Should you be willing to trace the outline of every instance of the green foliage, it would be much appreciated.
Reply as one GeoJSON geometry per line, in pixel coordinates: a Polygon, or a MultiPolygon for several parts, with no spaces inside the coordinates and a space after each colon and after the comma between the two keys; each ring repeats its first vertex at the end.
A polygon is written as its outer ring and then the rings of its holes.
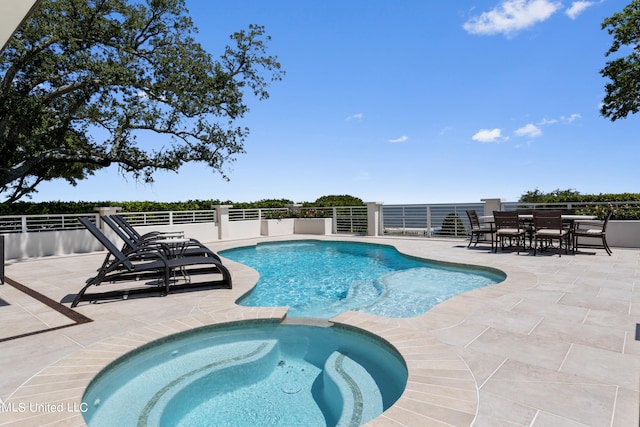
{"type": "MultiPolygon", "coordinates": [[[[57,201],[36,203],[30,202],[0,203],[0,215],[60,214],[77,213],[89,213],[98,207],[121,207],[123,212],[151,212],[197,210],[211,210],[217,205],[230,205],[238,209],[259,209],[290,208],[295,203],[288,199],[264,199],[253,202],[243,202],[223,201],[216,199],[214,200],[191,200],[184,202],[125,201],[119,202],[110,201],[88,202],[65,202],[57,201]]],[[[268,213],[275,218],[294,217],[328,217],[329,213],[323,210],[302,208],[297,212],[274,212],[268,213]]],[[[358,206],[363,204],[359,199],[349,196],[326,196],[323,200],[335,200],[339,202],[354,201],[354,205],[334,205],[337,206],[358,206]]],[[[326,207],[304,202],[303,206],[310,207],[326,207]]]]}
{"type": "Polygon", "coordinates": [[[544,193],[538,189],[527,192],[520,197],[519,201],[529,203],[552,203],[570,201],[578,200],[581,197],[579,192],[571,189],[563,190],[557,189],[549,193],[544,193]]]}
{"type": "Polygon", "coordinates": [[[344,206],[363,206],[364,202],[359,198],[353,196],[347,195],[329,195],[327,196],[323,196],[319,198],[314,202],[306,203],[308,202],[303,203],[303,206],[325,207],[344,206]]]}
{"type": "Polygon", "coordinates": [[[576,211],[577,214],[594,215],[603,220],[611,209],[613,212],[612,219],[632,219],[636,220],[640,219],[640,194],[636,193],[603,194],[591,195],[584,195],[574,190],[555,190],[549,193],[544,193],[538,189],[527,192],[521,196],[519,202],[528,203],[586,203],[591,204],[576,211]],[[639,202],[637,203],[626,203],[623,205],[619,205],[620,202],[639,202]]]}
{"type": "Polygon", "coordinates": [[[577,211],[577,213],[587,215],[595,215],[601,220],[605,218],[611,210],[613,211],[611,219],[622,220],[640,220],[640,204],[633,204],[615,205],[609,204],[590,205],[577,211]]]}
{"type": "Polygon", "coordinates": [[[604,20],[602,24],[602,29],[606,29],[613,38],[612,46],[606,53],[607,58],[623,49],[630,52],[627,56],[622,56],[608,61],[600,73],[604,77],[611,80],[605,85],[605,96],[601,108],[601,114],[613,121],[624,118],[629,114],[636,114],[640,107],[640,0],[632,0],[623,10],[604,20]]]}
{"type": "Polygon", "coordinates": [[[564,190],[557,189],[549,193],[545,193],[538,189],[524,193],[520,198],[518,202],[529,203],[564,203],[568,202],[597,203],[622,202],[633,201],[640,201],[640,194],[636,193],[601,194],[593,195],[587,195],[581,194],[577,191],[572,189],[564,190]]]}
{"type": "Polygon", "coordinates": [[[268,98],[267,86],[283,77],[278,58],[265,54],[269,38],[262,27],[254,25],[230,35],[231,45],[221,49],[219,59],[214,59],[193,37],[197,31],[188,15],[185,0],[43,0],[0,54],[0,194],[7,204],[30,196],[43,181],[64,179],[73,185],[102,168],[117,164],[122,173],[132,174],[135,179],[150,182],[158,169],[176,171],[186,162],[203,162],[226,178],[224,167],[244,150],[243,145],[249,130],[236,124],[249,110],[244,96],[248,93],[260,99],[268,98]]]}
{"type": "Polygon", "coordinates": [[[302,209],[297,212],[296,217],[301,218],[325,218],[330,217],[330,212],[326,210],[321,209],[317,209],[307,208],[306,209],[302,209]]]}
{"type": "Polygon", "coordinates": [[[461,218],[457,214],[451,213],[445,217],[442,223],[441,233],[439,234],[446,236],[463,236],[467,235],[467,231],[461,218]]]}
{"type": "Polygon", "coordinates": [[[0,204],[0,215],[24,215],[90,213],[94,211],[94,208],[103,207],[121,207],[124,212],[147,212],[170,211],[197,210],[211,210],[215,205],[222,204],[230,204],[230,202],[221,202],[218,200],[191,200],[186,202],[160,202],[144,201],[122,202],[105,201],[101,202],[43,202],[39,203],[27,202],[18,202],[10,204],[0,204]]]}
{"type": "Polygon", "coordinates": [[[286,199],[264,199],[254,202],[246,202],[232,203],[234,208],[243,209],[268,208],[285,208],[294,204],[294,202],[290,200],[286,199]]]}
{"type": "Polygon", "coordinates": [[[263,212],[262,213],[262,218],[265,219],[278,219],[291,218],[293,217],[290,211],[288,210],[268,210],[263,212]]]}

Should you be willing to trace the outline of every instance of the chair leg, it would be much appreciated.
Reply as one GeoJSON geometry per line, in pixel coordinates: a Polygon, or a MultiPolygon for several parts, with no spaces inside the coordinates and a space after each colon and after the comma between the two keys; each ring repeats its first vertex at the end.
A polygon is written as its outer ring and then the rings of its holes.
{"type": "MultiPolygon", "coordinates": [[[[561,258],[561,254],[563,247],[563,243],[564,239],[565,238],[561,237],[559,239],[559,244],[558,253],[561,258]]],[[[566,248],[566,243],[565,246],[564,244],[565,248],[566,248]]],[[[566,252],[565,253],[566,255],[566,252]]]]}
{"type": "Polygon", "coordinates": [[[606,240],[606,236],[603,235],[602,239],[603,241],[603,245],[609,256],[613,255],[612,254],[612,252],[608,245],[606,240]]]}

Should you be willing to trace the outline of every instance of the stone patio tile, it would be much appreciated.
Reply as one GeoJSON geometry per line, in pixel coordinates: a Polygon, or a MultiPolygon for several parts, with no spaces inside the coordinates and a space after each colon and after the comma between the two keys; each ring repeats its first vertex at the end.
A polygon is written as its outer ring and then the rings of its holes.
{"type": "Polygon", "coordinates": [[[589,426],[602,426],[610,424],[615,405],[617,386],[595,382],[587,377],[568,374],[535,366],[509,361],[502,366],[482,387],[482,393],[487,392],[501,397],[510,400],[539,409],[550,414],[589,426]]]}
{"type": "Polygon", "coordinates": [[[544,338],[506,332],[491,328],[489,328],[468,346],[469,350],[497,355],[503,355],[511,359],[550,369],[558,369],[561,365],[571,344],[566,343],[551,341],[544,338]]]}
{"type": "Polygon", "coordinates": [[[611,327],[607,327],[544,319],[541,323],[536,326],[530,335],[555,341],[559,341],[569,343],[576,343],[605,349],[613,351],[622,352],[625,340],[625,331],[620,329],[615,329],[611,327]]]}
{"type": "Polygon", "coordinates": [[[640,391],[640,386],[639,382],[640,374],[640,358],[633,356],[587,346],[574,344],[569,352],[566,359],[561,367],[561,371],[578,375],[607,384],[617,384],[631,390],[640,391]]]}

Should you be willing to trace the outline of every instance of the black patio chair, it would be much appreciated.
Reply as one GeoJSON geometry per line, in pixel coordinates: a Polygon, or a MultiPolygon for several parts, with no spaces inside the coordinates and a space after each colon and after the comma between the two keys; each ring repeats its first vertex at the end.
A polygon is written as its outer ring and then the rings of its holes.
{"type": "Polygon", "coordinates": [[[480,236],[484,237],[489,236],[491,246],[491,250],[493,251],[494,243],[494,236],[495,230],[492,221],[487,224],[482,224],[480,221],[476,211],[474,210],[468,210],[466,211],[471,227],[470,231],[471,235],[469,243],[467,247],[469,248],[473,242],[475,248],[480,241],[480,236]]]}
{"type": "Polygon", "coordinates": [[[533,214],[534,238],[534,257],[540,247],[541,251],[547,247],[552,246],[554,240],[558,240],[558,254],[561,258],[561,255],[564,241],[565,254],[568,253],[568,249],[570,241],[570,230],[563,226],[562,214],[560,210],[534,210],[533,214]]]}
{"type": "Polygon", "coordinates": [[[603,221],[583,221],[577,222],[573,231],[573,246],[575,252],[579,247],[590,248],[598,248],[605,249],[608,255],[611,256],[612,252],[606,240],[606,231],[608,223],[613,213],[611,209],[603,221]],[[600,239],[600,243],[591,243],[579,242],[579,238],[600,239]]]}
{"type": "Polygon", "coordinates": [[[496,230],[496,236],[495,251],[497,254],[498,244],[498,240],[502,249],[505,247],[505,240],[508,239],[511,245],[515,239],[515,244],[517,248],[517,253],[519,254],[521,246],[524,251],[525,245],[525,231],[519,219],[518,212],[514,211],[493,211],[496,230]]]}

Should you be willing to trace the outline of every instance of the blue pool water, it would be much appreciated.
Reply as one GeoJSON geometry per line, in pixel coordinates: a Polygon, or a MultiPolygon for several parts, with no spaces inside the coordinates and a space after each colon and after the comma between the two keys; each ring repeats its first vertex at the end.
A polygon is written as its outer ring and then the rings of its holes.
{"type": "Polygon", "coordinates": [[[289,306],[288,316],[329,318],[348,310],[355,310],[390,317],[409,317],[419,315],[452,296],[477,288],[499,283],[505,279],[505,274],[499,270],[474,266],[437,262],[406,256],[389,246],[362,243],[315,241],[290,241],[278,243],[267,243],[221,251],[220,255],[256,269],[260,273],[260,278],[254,289],[241,298],[237,304],[248,306],[289,306]]]}
{"type": "Polygon", "coordinates": [[[407,370],[402,358],[390,344],[359,329],[339,326],[326,327],[299,325],[285,325],[267,322],[242,323],[203,327],[164,338],[141,347],[121,357],[102,370],[92,381],[83,395],[83,401],[89,406],[83,417],[89,426],[228,426],[245,427],[268,426],[358,426],[378,416],[398,399],[406,386],[407,370]]]}

